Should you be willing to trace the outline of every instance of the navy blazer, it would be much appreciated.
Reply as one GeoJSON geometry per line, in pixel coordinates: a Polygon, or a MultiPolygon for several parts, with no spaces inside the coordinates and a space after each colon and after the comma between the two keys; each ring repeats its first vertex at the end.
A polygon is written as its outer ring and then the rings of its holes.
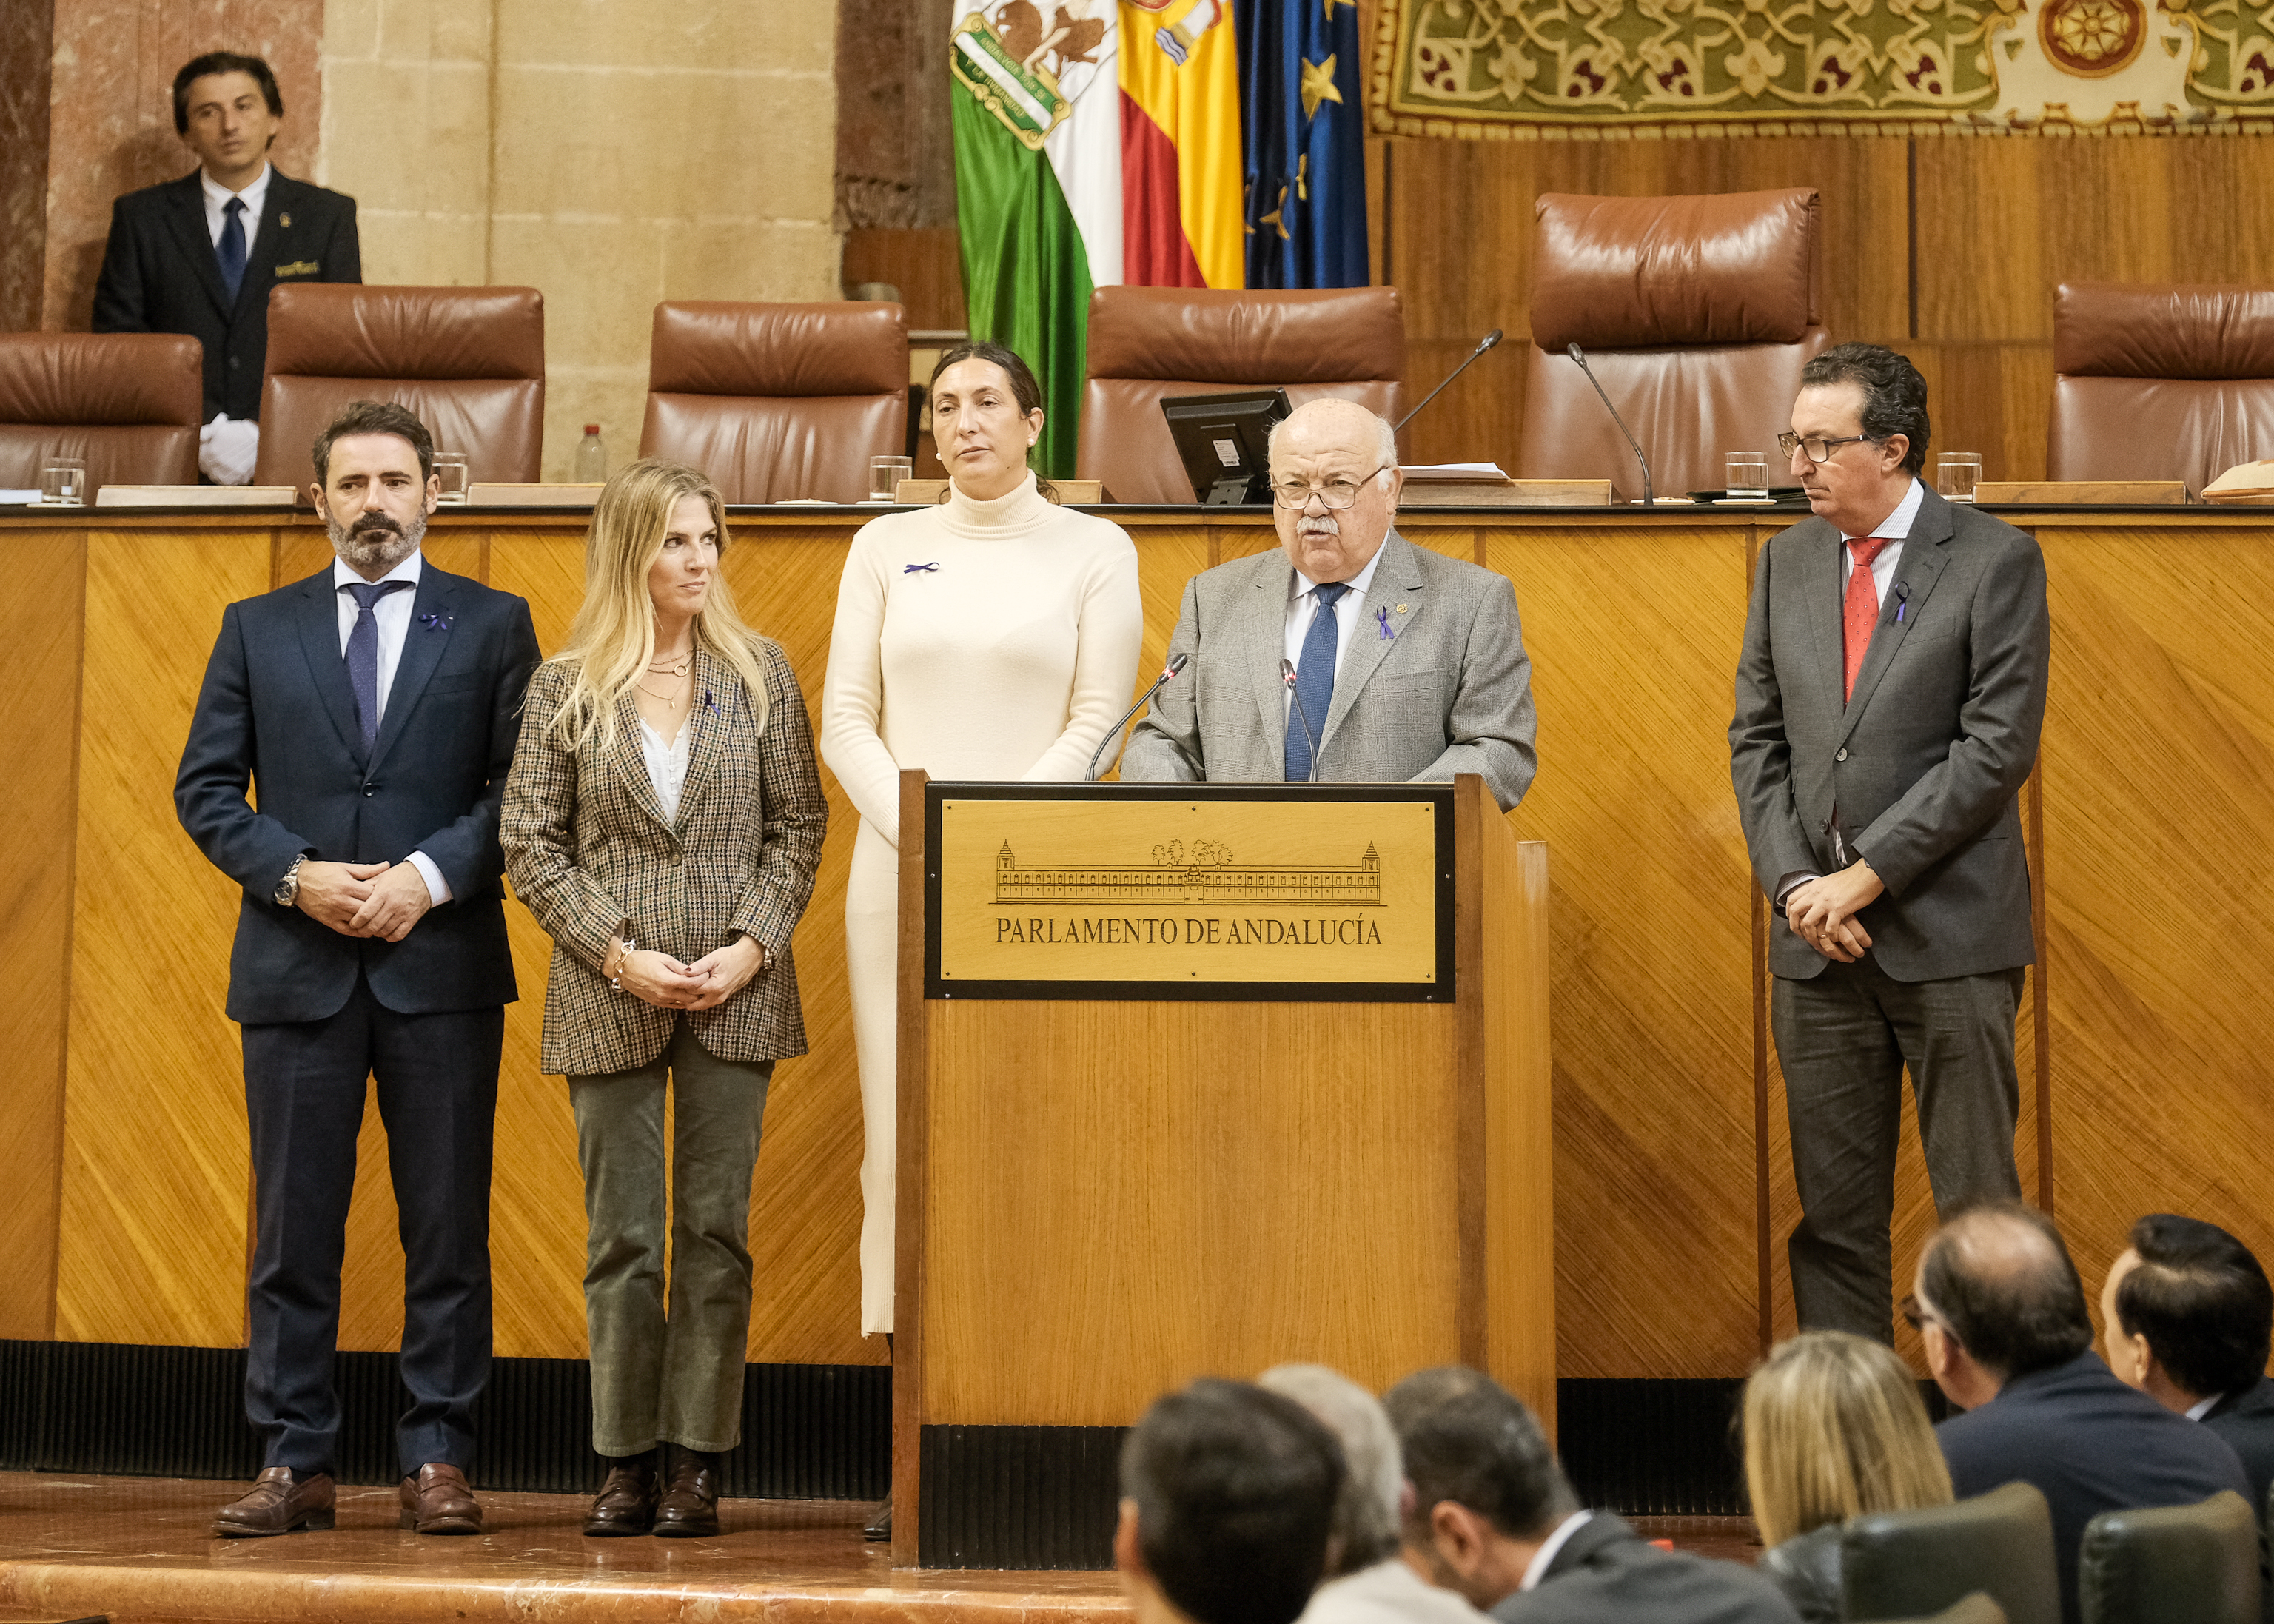
{"type": "Polygon", "coordinates": [[[2051,1507],[2064,1620],[2079,1620],[2078,1562],[2082,1533],[2092,1517],[2105,1511],[2194,1504],[2227,1489],[2248,1498],[2251,1488],[2234,1451],[2217,1432],[2172,1411],[2114,1377],[2096,1352],[2089,1350],[2063,1365],[2009,1380],[1991,1402],[1943,1422],[1937,1430],[1958,1497],[1969,1498],[2019,1479],[2042,1491],[2051,1507]]]}
{"type": "Polygon", "coordinates": [[[428,560],[418,583],[412,617],[373,752],[366,760],[341,643],[332,570],[227,608],[201,688],[177,777],[176,801],[182,824],[207,857],[243,888],[226,1013],[246,1025],[322,1019],[343,1007],[361,972],[381,1005],[402,1014],[501,1006],[517,996],[502,907],[499,811],[518,732],[518,709],[538,650],[526,601],[437,568],[428,560]],[[272,896],[296,854],[343,862],[400,862],[416,849],[432,859],[450,888],[452,900],[426,913],[401,943],[345,936],[272,896]]]}
{"type": "Polygon", "coordinates": [[[227,297],[205,216],[200,172],[117,198],[94,302],[92,331],[177,333],[199,338],[204,350],[204,417],[252,420],[259,415],[265,368],[269,291],[279,282],[361,282],[355,199],[346,195],[289,178],[272,168],[261,218],[249,244],[245,269],[234,301],[227,297]]]}
{"type": "Polygon", "coordinates": [[[1641,1538],[1628,1522],[1600,1510],[1573,1533],[1552,1559],[1536,1588],[1510,1593],[1489,1611],[1501,1624],[1798,1624],[1797,1614],[1775,1584],[1751,1567],[1662,1550],[1641,1538]]]}
{"type": "Polygon", "coordinates": [[[2274,1380],[2263,1376],[2252,1386],[2225,1395],[2206,1414],[2202,1424],[2220,1435],[2238,1453],[2250,1482],[2254,1512],[2263,1522],[2267,1517],[2270,1485],[2274,1485],[2274,1380]]]}

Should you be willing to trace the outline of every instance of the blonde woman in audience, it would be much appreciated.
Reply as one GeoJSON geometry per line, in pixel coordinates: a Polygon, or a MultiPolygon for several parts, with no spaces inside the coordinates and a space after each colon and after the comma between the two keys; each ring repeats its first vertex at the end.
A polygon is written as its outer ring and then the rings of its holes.
{"type": "Polygon", "coordinates": [[[1840,1542],[1842,1524],[1858,1515],[1950,1503],[1952,1482],[1913,1375],[1891,1350],[1876,1341],[1839,1331],[1806,1332],[1777,1346],[1747,1381],[1743,1406],[1744,1462],[1753,1515],[1766,1553],[1759,1568],[1776,1582],[1806,1624],[1834,1624],[1841,1618],[1840,1542]]]}
{"type": "Polygon", "coordinates": [[[600,492],[587,539],[585,597],[563,650],[531,679],[501,813],[501,838],[515,891],[555,942],[543,1018],[541,1070],[568,1078],[588,1211],[587,1302],[595,1446],[609,1470],[584,1529],[587,1536],[717,1534],[719,1455],[739,1441],[752,1275],[747,1211],[773,1064],[807,1049],[790,942],[815,882],[827,815],[802,695],[783,650],[742,622],[719,566],[727,538],[720,494],[697,470],[653,458],[622,469],[600,492]],[[666,1087],[674,1124],[666,1145],[666,1087]]]}

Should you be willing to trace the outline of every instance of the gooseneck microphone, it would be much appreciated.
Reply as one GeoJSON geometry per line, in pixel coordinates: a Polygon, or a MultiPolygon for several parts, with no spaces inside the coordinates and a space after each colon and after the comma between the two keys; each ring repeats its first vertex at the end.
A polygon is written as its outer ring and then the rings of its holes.
{"type": "Polygon", "coordinates": [[[1631,448],[1641,469],[1645,488],[1644,506],[1654,506],[1654,493],[1650,466],[1638,443],[1595,377],[1579,344],[1575,341],[1568,345],[1567,352],[1585,374],[1631,448]]]}
{"type": "Polygon", "coordinates": [[[1297,671],[1293,661],[1283,657],[1280,665],[1283,680],[1290,694],[1291,709],[1299,720],[1310,747],[1310,769],[1304,782],[1315,784],[1319,763],[1319,752],[1316,739],[1305,712],[1297,686],[1297,671]]]}
{"type": "Polygon", "coordinates": [[[1123,730],[1134,717],[1149,703],[1154,695],[1185,668],[1189,659],[1189,654],[1178,653],[1169,662],[1161,673],[1137,701],[1101,740],[1090,760],[1084,782],[1096,782],[1099,770],[1099,759],[1109,742],[1119,741],[1123,730]]]}
{"type": "Polygon", "coordinates": [[[1395,425],[1394,432],[1400,432],[1425,407],[1480,357],[1502,342],[1502,329],[1495,328],[1485,336],[1471,353],[1434,389],[1395,425]]]}

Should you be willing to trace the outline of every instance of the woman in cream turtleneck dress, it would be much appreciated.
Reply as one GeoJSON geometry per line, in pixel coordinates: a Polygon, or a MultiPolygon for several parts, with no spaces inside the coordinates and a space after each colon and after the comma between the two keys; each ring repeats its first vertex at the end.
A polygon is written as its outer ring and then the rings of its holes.
{"type": "Polygon", "coordinates": [[[1133,698],[1142,627],[1135,547],[1121,527],[1044,500],[1026,460],[1043,421],[1035,380],[1018,356],[994,343],[951,349],[932,375],[935,432],[953,483],[946,502],[876,519],[855,536],[841,579],[822,704],[821,750],[861,816],[847,897],[847,963],[864,1116],[862,1327],[864,1335],[890,1333],[893,1324],[899,771],[912,767],[948,780],[1080,780],[1105,733],[1133,698]]]}

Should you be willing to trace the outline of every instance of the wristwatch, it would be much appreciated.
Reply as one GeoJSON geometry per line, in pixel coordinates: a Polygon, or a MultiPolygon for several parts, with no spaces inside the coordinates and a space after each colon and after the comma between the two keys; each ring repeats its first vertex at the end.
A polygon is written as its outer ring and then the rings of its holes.
{"type": "Polygon", "coordinates": [[[307,853],[302,853],[295,857],[274,890],[273,899],[277,906],[287,907],[295,906],[300,883],[300,871],[307,858],[307,853]]]}

